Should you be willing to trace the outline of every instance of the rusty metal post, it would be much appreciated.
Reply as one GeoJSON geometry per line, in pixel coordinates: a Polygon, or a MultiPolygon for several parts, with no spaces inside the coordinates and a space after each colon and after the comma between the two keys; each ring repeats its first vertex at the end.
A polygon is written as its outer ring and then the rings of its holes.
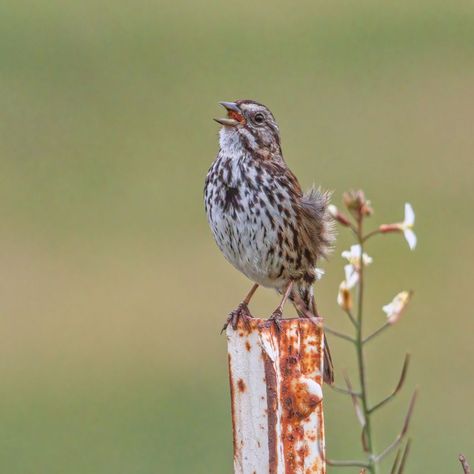
{"type": "Polygon", "coordinates": [[[303,319],[290,319],[281,321],[281,332],[277,331],[273,325],[268,325],[263,319],[248,319],[248,324],[240,321],[236,330],[229,325],[227,332],[230,388],[231,392],[235,474],[326,474],[324,428],[322,394],[322,357],[324,340],[322,330],[310,321],[303,319]]]}

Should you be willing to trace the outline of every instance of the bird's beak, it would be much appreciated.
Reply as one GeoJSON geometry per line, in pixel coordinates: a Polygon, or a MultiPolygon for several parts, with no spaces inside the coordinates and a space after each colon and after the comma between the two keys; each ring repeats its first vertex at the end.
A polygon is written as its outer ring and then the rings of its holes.
{"type": "Polygon", "coordinates": [[[227,126],[236,126],[245,122],[245,120],[237,104],[233,102],[219,102],[219,104],[223,106],[227,111],[228,117],[226,118],[214,118],[215,121],[222,125],[227,126]]]}

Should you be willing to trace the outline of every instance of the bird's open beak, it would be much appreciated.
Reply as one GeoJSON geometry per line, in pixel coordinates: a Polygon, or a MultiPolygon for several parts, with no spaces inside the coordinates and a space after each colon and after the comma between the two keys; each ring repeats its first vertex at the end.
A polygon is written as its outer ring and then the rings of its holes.
{"type": "Polygon", "coordinates": [[[245,122],[245,120],[237,104],[233,102],[219,102],[219,104],[223,106],[227,111],[228,118],[214,118],[215,121],[222,125],[227,126],[236,126],[245,122]]]}

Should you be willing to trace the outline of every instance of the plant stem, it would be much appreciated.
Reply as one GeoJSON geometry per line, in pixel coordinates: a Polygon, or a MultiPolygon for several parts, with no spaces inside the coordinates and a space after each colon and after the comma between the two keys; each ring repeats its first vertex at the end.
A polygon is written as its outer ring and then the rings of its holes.
{"type": "Polygon", "coordinates": [[[369,462],[368,471],[372,474],[377,474],[377,466],[374,460],[374,450],[369,406],[368,399],[365,363],[363,349],[363,307],[364,285],[364,265],[363,261],[364,245],[364,238],[362,234],[362,217],[358,223],[358,239],[361,250],[360,259],[358,295],[357,327],[356,328],[356,339],[355,343],[356,347],[359,375],[360,389],[362,406],[365,422],[364,432],[365,430],[365,447],[369,456],[369,462]]]}

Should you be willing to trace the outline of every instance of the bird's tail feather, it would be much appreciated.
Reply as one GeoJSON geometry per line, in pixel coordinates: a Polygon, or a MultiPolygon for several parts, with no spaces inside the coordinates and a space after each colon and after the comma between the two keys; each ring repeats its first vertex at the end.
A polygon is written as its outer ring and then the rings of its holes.
{"type": "Polygon", "coordinates": [[[331,193],[322,190],[318,188],[312,187],[302,197],[301,202],[301,206],[303,218],[303,222],[308,238],[308,244],[311,248],[314,255],[325,258],[331,253],[335,239],[335,222],[328,210],[331,193]]]}

